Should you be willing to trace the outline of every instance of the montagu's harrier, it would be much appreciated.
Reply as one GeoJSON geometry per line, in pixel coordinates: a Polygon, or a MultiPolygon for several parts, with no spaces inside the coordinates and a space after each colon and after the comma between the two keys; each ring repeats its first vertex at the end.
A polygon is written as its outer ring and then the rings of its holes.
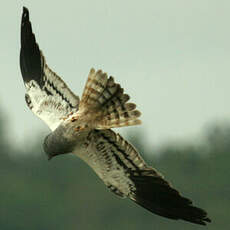
{"type": "Polygon", "coordinates": [[[102,180],[109,189],[120,197],[127,197],[152,212],[161,216],[173,219],[180,219],[194,223],[204,225],[210,221],[205,211],[192,205],[192,203],[189,199],[184,197],[176,190],[154,169],[146,164],[135,148],[122,137],[118,134],[111,130],[111,128],[135,125],[142,123],[139,119],[141,113],[137,110],[135,104],[128,102],[130,98],[128,94],[125,94],[123,88],[115,82],[113,78],[100,70],[96,71],[91,68],[81,99],[73,93],[61,78],[49,68],[33,34],[28,9],[24,7],[22,16],[21,27],[21,42],[20,63],[21,71],[26,90],[25,100],[29,108],[51,128],[52,132],[45,138],[44,145],[44,150],[50,158],[59,154],[72,153],[79,157],[89,165],[102,180]]]}

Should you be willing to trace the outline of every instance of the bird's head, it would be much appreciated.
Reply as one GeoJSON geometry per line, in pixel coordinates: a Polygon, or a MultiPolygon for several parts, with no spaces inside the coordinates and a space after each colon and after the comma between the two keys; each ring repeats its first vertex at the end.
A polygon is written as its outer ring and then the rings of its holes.
{"type": "Polygon", "coordinates": [[[63,136],[63,129],[64,128],[60,127],[53,132],[46,136],[46,137],[43,144],[43,148],[48,157],[48,160],[50,160],[55,156],[62,154],[65,154],[70,153],[73,151],[75,144],[76,143],[71,140],[68,140],[67,138],[63,136]]]}

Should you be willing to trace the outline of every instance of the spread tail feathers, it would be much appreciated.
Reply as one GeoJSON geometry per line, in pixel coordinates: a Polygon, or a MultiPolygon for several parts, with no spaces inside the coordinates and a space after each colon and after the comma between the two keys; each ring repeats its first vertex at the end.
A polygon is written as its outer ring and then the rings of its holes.
{"type": "Polygon", "coordinates": [[[136,109],[136,105],[133,103],[127,103],[130,98],[129,95],[125,94],[123,90],[120,85],[114,82],[114,78],[110,75],[109,79],[106,73],[104,73],[100,70],[96,72],[94,69],[91,69],[85,86],[80,104],[79,112],[84,115],[90,113],[94,115],[95,119],[95,128],[100,129],[110,129],[108,128],[127,126],[140,124],[142,122],[137,118],[142,114],[136,109]]]}
{"type": "Polygon", "coordinates": [[[202,225],[206,225],[206,222],[211,222],[211,220],[207,217],[207,213],[203,210],[192,205],[192,201],[180,195],[180,193],[169,185],[168,183],[153,170],[152,174],[150,169],[149,171],[142,171],[135,174],[129,176],[134,183],[136,188],[137,189],[130,194],[130,199],[145,208],[152,212],[161,216],[166,217],[172,219],[182,219],[193,223],[202,225]]]}

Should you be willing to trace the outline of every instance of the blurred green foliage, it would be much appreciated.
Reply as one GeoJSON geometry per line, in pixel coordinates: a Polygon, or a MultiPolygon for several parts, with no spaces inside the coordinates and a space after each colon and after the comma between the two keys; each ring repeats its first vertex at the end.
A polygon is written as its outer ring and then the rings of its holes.
{"type": "Polygon", "coordinates": [[[71,154],[59,156],[48,162],[47,158],[41,148],[42,144],[42,138],[38,137],[38,143],[28,149],[26,153],[20,153],[13,145],[8,143],[4,134],[4,122],[0,120],[0,132],[1,136],[0,145],[1,150],[0,159],[0,229],[7,230],[31,229],[36,230],[52,229],[59,230],[93,229],[126,230],[147,229],[182,230],[205,229],[213,230],[218,229],[229,229],[230,205],[230,184],[229,180],[230,148],[230,126],[214,126],[207,131],[203,143],[197,147],[192,144],[167,145],[161,148],[156,155],[154,150],[147,149],[142,142],[143,135],[134,134],[130,135],[130,139],[136,146],[150,165],[156,168],[185,196],[192,199],[195,205],[205,209],[213,222],[206,227],[200,226],[182,221],[175,221],[157,216],[140,207],[126,199],[121,199],[111,193],[88,166],[79,159],[71,154]]]}

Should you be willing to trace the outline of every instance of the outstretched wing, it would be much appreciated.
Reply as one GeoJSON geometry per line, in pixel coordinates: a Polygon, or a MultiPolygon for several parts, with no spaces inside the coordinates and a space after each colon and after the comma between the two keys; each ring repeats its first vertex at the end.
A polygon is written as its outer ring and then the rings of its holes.
{"type": "Polygon", "coordinates": [[[127,197],[152,212],[161,216],[173,219],[182,219],[194,223],[203,225],[210,221],[205,211],[192,205],[192,201],[184,197],[176,190],[154,169],[148,166],[131,144],[130,144],[119,135],[111,130],[94,130],[89,135],[87,139],[89,142],[87,149],[87,154],[79,156],[90,165],[104,182],[110,190],[123,197],[127,197]]]}
{"type": "Polygon", "coordinates": [[[62,118],[66,116],[70,113],[78,110],[79,101],[79,97],[74,94],[60,77],[49,68],[42,53],[39,48],[38,44],[36,43],[35,36],[32,31],[32,27],[29,18],[29,12],[27,8],[23,7],[23,11],[21,23],[21,41],[20,64],[21,71],[27,92],[25,97],[27,104],[32,111],[46,123],[52,130],[56,129],[61,122],[62,122],[62,118]]]}

